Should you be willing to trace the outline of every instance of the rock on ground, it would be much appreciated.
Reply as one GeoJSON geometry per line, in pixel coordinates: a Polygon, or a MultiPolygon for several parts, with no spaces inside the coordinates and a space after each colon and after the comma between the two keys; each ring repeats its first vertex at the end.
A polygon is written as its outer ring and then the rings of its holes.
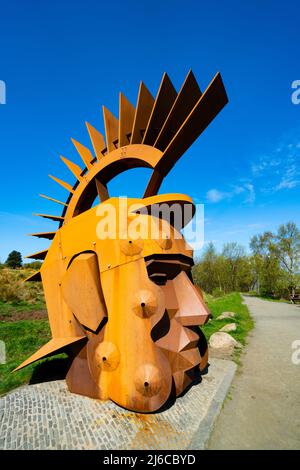
{"type": "Polygon", "coordinates": [[[233,318],[237,315],[233,312],[223,312],[220,316],[215,319],[218,320],[222,320],[230,318],[233,318]]]}
{"type": "Polygon", "coordinates": [[[219,357],[228,356],[233,353],[235,347],[239,347],[240,345],[231,335],[225,332],[216,332],[210,337],[209,342],[210,354],[214,357],[219,357]]]}
{"type": "Polygon", "coordinates": [[[222,327],[219,331],[222,332],[226,332],[228,333],[232,331],[236,331],[237,328],[236,323],[228,323],[228,324],[222,327]]]}

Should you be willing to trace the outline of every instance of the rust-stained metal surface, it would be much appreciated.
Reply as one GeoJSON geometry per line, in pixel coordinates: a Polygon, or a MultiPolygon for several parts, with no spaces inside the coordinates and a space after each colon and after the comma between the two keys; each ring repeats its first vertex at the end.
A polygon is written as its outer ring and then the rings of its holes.
{"type": "Polygon", "coordinates": [[[214,118],[228,101],[220,74],[216,76],[202,95],[193,73],[189,72],[178,94],[168,76],[164,74],[155,99],[141,82],[136,108],[123,95],[119,94],[119,118],[115,117],[107,108],[103,107],[105,138],[92,126],[87,123],[93,151],[72,138],[73,143],[86,168],[82,168],[65,157],[60,158],[76,179],[74,186],[50,174],[52,179],[70,193],[65,203],[43,196],[64,206],[61,216],[38,214],[61,224],[56,232],[37,233],[32,235],[52,240],[49,248],[28,256],[29,258],[44,260],[40,271],[27,280],[33,281],[42,279],[53,340],[18,367],[18,369],[65,348],[73,360],[66,378],[70,391],[102,400],[109,399],[128,409],[143,412],[151,412],[160,409],[170,397],[178,396],[197,378],[199,371],[205,369],[208,359],[206,339],[198,328],[207,321],[210,314],[199,291],[193,284],[191,274],[193,252],[179,231],[189,222],[195,211],[192,200],[187,196],[180,194],[157,195],[161,182],[179,158],[214,118]],[[127,199],[125,211],[123,198],[110,198],[107,185],[116,175],[135,167],[149,167],[153,172],[143,198],[127,199]],[[187,210],[189,216],[173,220],[159,213],[153,216],[152,209],[161,204],[170,207],[174,204],[187,210]],[[109,207],[113,212],[107,234],[103,209],[109,207]],[[131,225],[138,225],[140,231],[137,237],[132,236],[131,225]],[[156,225],[155,236],[151,230],[156,225]],[[98,196],[99,204],[93,205],[98,196]]]}

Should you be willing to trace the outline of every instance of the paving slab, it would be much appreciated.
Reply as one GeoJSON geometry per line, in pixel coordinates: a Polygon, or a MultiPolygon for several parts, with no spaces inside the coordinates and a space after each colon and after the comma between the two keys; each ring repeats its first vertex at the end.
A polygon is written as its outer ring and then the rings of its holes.
{"type": "Polygon", "coordinates": [[[185,394],[164,410],[153,414],[145,414],[128,411],[109,401],[100,401],[73,394],[68,391],[65,381],[61,380],[24,386],[0,398],[0,449],[90,449],[113,450],[145,449],[149,450],[164,449],[180,450],[187,449],[204,449],[214,422],[221,409],[225,397],[237,367],[232,361],[212,358],[207,375],[203,375],[201,383],[192,386],[185,394]]]}

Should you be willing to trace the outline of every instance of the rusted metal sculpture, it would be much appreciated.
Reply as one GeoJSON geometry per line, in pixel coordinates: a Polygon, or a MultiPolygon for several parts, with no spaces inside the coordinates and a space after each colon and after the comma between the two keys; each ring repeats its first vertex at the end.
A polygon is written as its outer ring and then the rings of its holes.
{"type": "Polygon", "coordinates": [[[91,124],[87,125],[94,153],[77,141],[73,142],[85,165],[85,170],[65,158],[60,157],[76,178],[74,186],[50,176],[71,193],[65,203],[43,196],[65,206],[61,216],[38,214],[59,223],[59,230],[31,235],[52,240],[50,248],[28,257],[44,261],[40,270],[27,280],[34,281],[42,280],[44,289],[52,335],[52,339],[38,351],[20,365],[18,369],[42,358],[66,350],[73,359],[65,380],[71,392],[101,399],[111,399],[123,407],[137,411],[150,412],[159,409],[171,395],[178,397],[194,379],[198,371],[206,367],[208,358],[206,340],[199,327],[209,319],[209,313],[200,292],[193,284],[190,272],[193,261],[191,249],[185,242],[179,230],[189,221],[184,219],[178,224],[152,215],[151,209],[160,203],[186,205],[195,210],[192,201],[188,196],[177,194],[156,195],[163,179],[180,157],[209,124],[228,101],[219,72],[202,95],[193,73],[189,72],[179,92],[176,92],[167,74],[163,77],[155,100],[142,82],[140,85],[136,108],[120,93],[119,120],[103,106],[106,140],[91,124]],[[134,210],[122,211],[123,198],[109,198],[107,183],[120,173],[134,167],[147,167],[154,170],[143,198],[128,200],[134,210]],[[99,210],[108,202],[115,212],[117,223],[114,237],[102,237],[99,225],[99,210]],[[138,218],[142,235],[132,238],[126,228],[138,218]],[[158,236],[154,238],[149,231],[149,221],[156,223],[158,236]],[[101,200],[98,206],[93,205],[97,196],[101,200]]]}

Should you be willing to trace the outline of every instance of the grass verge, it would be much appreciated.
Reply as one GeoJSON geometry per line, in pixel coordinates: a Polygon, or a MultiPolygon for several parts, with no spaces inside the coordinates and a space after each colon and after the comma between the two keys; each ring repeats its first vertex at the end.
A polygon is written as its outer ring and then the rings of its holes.
{"type": "MultiPolygon", "coordinates": [[[[249,332],[253,327],[254,323],[250,315],[247,307],[244,303],[240,293],[234,292],[218,298],[208,298],[207,301],[208,306],[213,316],[212,320],[202,327],[203,331],[208,341],[212,334],[220,330],[224,326],[229,323],[236,323],[237,328],[236,331],[230,333],[235,339],[243,345],[245,345],[247,336],[249,332]],[[235,312],[236,316],[232,319],[217,320],[218,316],[225,311],[235,312]]],[[[237,363],[239,360],[241,350],[237,349],[233,358],[237,363]]]]}
{"type": "Polygon", "coordinates": [[[17,366],[49,340],[50,336],[50,330],[48,320],[24,320],[13,322],[0,322],[0,340],[4,341],[6,350],[6,364],[0,365],[0,395],[12,389],[29,382],[34,372],[35,364],[29,366],[17,372],[12,372],[17,366]]]}
{"type": "Polygon", "coordinates": [[[44,300],[39,300],[33,303],[30,303],[26,301],[17,301],[19,302],[13,301],[5,302],[0,300],[0,321],[13,321],[21,319],[20,316],[25,315],[28,317],[30,317],[32,313],[39,312],[45,312],[46,308],[44,300]]]}

